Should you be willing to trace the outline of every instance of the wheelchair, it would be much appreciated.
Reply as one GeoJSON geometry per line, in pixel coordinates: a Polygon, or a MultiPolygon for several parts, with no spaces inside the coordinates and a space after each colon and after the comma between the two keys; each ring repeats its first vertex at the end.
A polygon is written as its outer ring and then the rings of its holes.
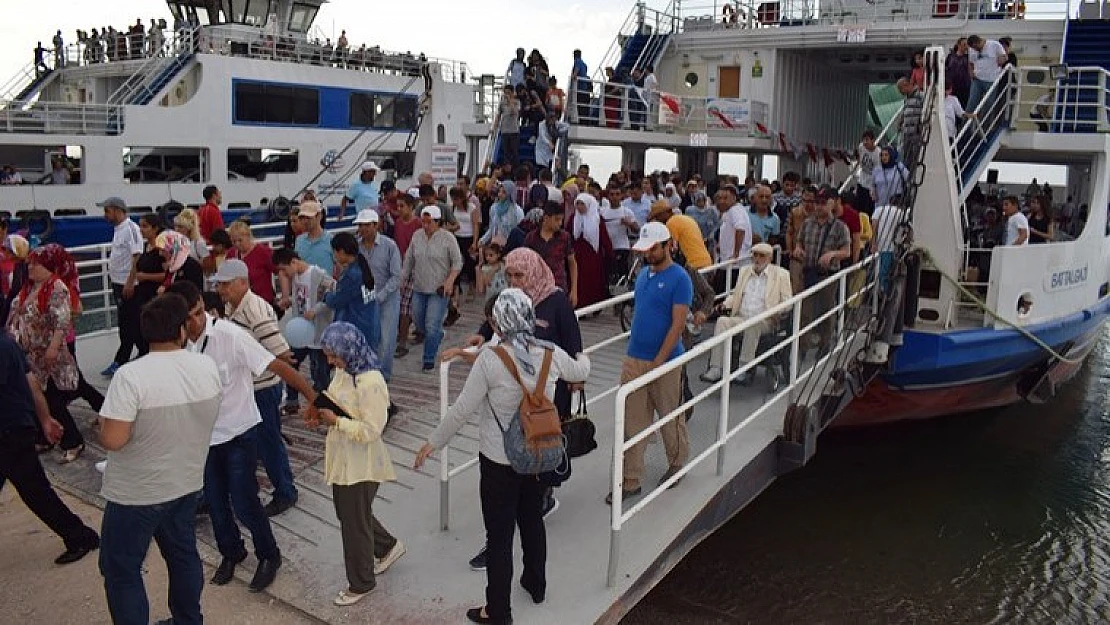
{"type": "MultiPolygon", "coordinates": [[[[769,393],[776,393],[788,379],[790,374],[790,348],[783,348],[748,372],[748,380],[754,380],[755,374],[761,370],[765,371],[765,390],[769,393]]],[[[757,345],[756,356],[758,357],[790,339],[792,332],[792,319],[788,316],[781,318],[775,331],[762,335],[757,345]]],[[[730,371],[734,371],[740,367],[740,356],[742,340],[742,334],[738,334],[732,342],[730,371]]],[[[743,381],[743,377],[741,384],[749,385],[743,381]]],[[[707,358],[707,370],[709,361],[707,358]]]]}

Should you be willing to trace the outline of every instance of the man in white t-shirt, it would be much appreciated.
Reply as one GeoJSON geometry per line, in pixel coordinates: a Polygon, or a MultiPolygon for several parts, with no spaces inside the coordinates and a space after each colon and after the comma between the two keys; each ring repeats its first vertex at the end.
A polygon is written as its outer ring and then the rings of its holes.
{"type": "Polygon", "coordinates": [[[1002,206],[1004,215],[1007,217],[1006,230],[1005,245],[1010,246],[1022,246],[1028,244],[1029,234],[1029,224],[1027,218],[1019,209],[1019,199],[1015,196],[1009,196],[1003,199],[1002,206]]]}
{"type": "Polygon", "coordinates": [[[112,284],[112,291],[118,314],[119,347],[113,360],[100,374],[111,377],[119,367],[130,360],[133,349],[138,347],[140,356],[146,352],[145,344],[140,333],[140,302],[134,298],[134,288],[136,283],[135,264],[143,249],[143,241],[138,225],[128,218],[127,205],[120,197],[110,197],[97,205],[103,208],[105,218],[114,228],[108,262],[108,274],[112,284]]]}
{"type": "MultiPolygon", "coordinates": [[[[719,249],[718,259],[722,262],[730,260],[741,260],[749,257],[752,244],[752,228],[748,210],[737,201],[737,189],[730,185],[719,188],[715,197],[715,204],[722,217],[718,233],[719,249]]],[[[714,285],[718,292],[724,291],[727,284],[724,270],[717,272],[714,285]]],[[[735,275],[739,268],[738,262],[727,269],[735,275]]]]}
{"type": "Polygon", "coordinates": [[[607,198],[603,199],[599,212],[604,223],[614,252],[613,278],[627,275],[629,268],[629,260],[631,244],[630,234],[638,233],[640,226],[634,213],[631,208],[622,202],[623,193],[619,187],[612,186],[607,189],[607,198]]]}
{"type": "Polygon", "coordinates": [[[233,577],[235,568],[247,555],[236,519],[251,532],[259,565],[248,588],[252,592],[260,592],[272,583],[281,564],[280,553],[268,518],[258,498],[259,490],[255,472],[258,461],[257,444],[258,430],[262,420],[253,391],[253,379],[269,371],[306,396],[310,404],[316,399],[312,386],[289,365],[269,352],[244,329],[229,321],[214,319],[207,314],[199,290],[190,282],[176,282],[170,291],[182,295],[190,309],[186,326],[190,350],[210,357],[216,363],[222,387],[219,415],[213,428],[204,473],[204,495],[217,544],[222,560],[211,580],[216,585],[226,585],[233,577]]]}
{"type": "Polygon", "coordinates": [[[728,186],[719,190],[715,197],[716,205],[722,216],[719,232],[720,261],[732,259],[743,259],[749,257],[752,243],[752,229],[748,212],[741,204],[737,203],[736,191],[734,187],[728,186]]]}
{"type": "Polygon", "coordinates": [[[969,56],[973,69],[973,79],[967,108],[972,111],[976,110],[980,101],[1001,74],[1008,61],[1008,55],[1001,43],[995,40],[987,40],[978,35],[973,35],[968,38],[969,56]]]}
{"type": "Polygon", "coordinates": [[[108,607],[114,623],[149,623],[149,604],[143,584],[143,563],[152,539],[156,541],[167,567],[169,579],[168,603],[174,623],[200,623],[202,619],[200,600],[203,587],[203,567],[196,547],[195,522],[198,495],[201,491],[209,443],[218,414],[222,391],[219,371],[211,358],[185,351],[187,307],[182,297],[171,293],[152,300],[141,312],[141,330],[152,350],[141,362],[122,365],[113,377],[100,412],[100,440],[109,454],[100,494],[107,500],[103,516],[100,561],[108,607]]]}

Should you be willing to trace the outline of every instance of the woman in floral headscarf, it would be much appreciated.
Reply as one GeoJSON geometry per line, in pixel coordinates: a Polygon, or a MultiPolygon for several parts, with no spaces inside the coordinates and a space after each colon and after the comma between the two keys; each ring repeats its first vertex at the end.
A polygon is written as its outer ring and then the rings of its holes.
{"type": "Polygon", "coordinates": [[[377,586],[375,576],[382,573],[406,552],[403,543],[392,536],[373,515],[372,505],[381,482],[396,480],[389,453],[381,437],[387,422],[389,395],[385,381],[380,372],[380,363],[360,330],[348,322],[334,322],[326,328],[321,337],[322,352],[336,372],[329,386],[306,415],[306,424],[314,428],[322,422],[328,426],[325,450],[325,476],[333,491],[333,500],[340,525],[348,587],[338,593],[333,603],[342,606],[356,604],[377,586]]]}
{"type": "Polygon", "coordinates": [[[51,414],[62,426],[64,431],[60,446],[63,452],[58,462],[67,463],[76,460],[84,449],[84,440],[68,408],[72,392],[77,390],[79,373],[75,358],[65,347],[65,339],[72,326],[73,299],[79,301],[66,283],[76,285],[77,271],[72,259],[61,245],[49,244],[30,252],[28,259],[28,277],[12,307],[7,327],[9,332],[27,355],[31,370],[44,387],[44,391],[51,414]]]}
{"type": "Polygon", "coordinates": [[[199,261],[191,255],[193,248],[192,242],[185,235],[171,230],[164,230],[155,237],[154,246],[159,252],[165,262],[166,280],[163,286],[167,288],[173,283],[180,280],[191,281],[200,290],[204,291],[204,275],[202,267],[199,261]]]}
{"type": "MultiPolygon", "coordinates": [[[[485,606],[468,609],[467,618],[476,623],[508,623],[512,621],[511,609],[513,546],[514,527],[519,526],[525,565],[519,582],[535,603],[544,602],[546,592],[546,543],[543,519],[548,491],[541,480],[514,472],[505,454],[503,433],[523,397],[520,386],[494,349],[485,349],[480,352],[455,403],[418,453],[415,464],[418,469],[434,451],[444,448],[459,429],[477,414],[479,423],[480,498],[487,539],[485,554],[487,581],[485,606]]],[[[584,353],[573,358],[563,350],[538,337],[538,322],[531,298],[520,288],[509,288],[501,293],[493,305],[492,318],[501,343],[514,363],[525,387],[534,388],[547,349],[552,352],[551,366],[544,392],[551,398],[555,378],[584,382],[589,373],[590,361],[584,353]]]]}

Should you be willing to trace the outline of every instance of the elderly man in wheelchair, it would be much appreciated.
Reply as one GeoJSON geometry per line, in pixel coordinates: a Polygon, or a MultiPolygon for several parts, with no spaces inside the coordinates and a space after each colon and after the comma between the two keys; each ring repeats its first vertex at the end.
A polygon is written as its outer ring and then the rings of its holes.
{"type": "MultiPolygon", "coordinates": [[[[772,262],[773,248],[764,242],[751,247],[752,263],[742,268],[733,291],[717,308],[718,314],[713,335],[719,335],[780,304],[793,296],[789,272],[772,262]]],[[[755,323],[740,335],[739,366],[755,359],[757,354],[772,347],[784,338],[783,333],[790,331],[786,326],[790,321],[772,318],[755,323]]],[[[724,350],[723,345],[712,351],[709,368],[699,376],[703,382],[712,383],[719,382],[723,375],[723,356],[724,350]]],[[[768,366],[769,384],[772,391],[777,390],[780,378],[775,366],[782,364],[784,351],[780,351],[777,355],[763,362],[768,366]]],[[[754,368],[739,381],[743,384],[749,384],[754,376],[754,368]]]]}

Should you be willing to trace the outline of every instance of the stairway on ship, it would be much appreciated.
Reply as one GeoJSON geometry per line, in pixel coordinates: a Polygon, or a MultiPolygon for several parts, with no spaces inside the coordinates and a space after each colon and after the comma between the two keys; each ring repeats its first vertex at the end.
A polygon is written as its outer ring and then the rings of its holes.
{"type": "MultiPolygon", "coordinates": [[[[1092,72],[1079,72],[1058,81],[1057,106],[1058,115],[1054,130],[1059,132],[1098,133],[1100,117],[1106,120],[1106,112],[1097,109],[1098,96],[1097,89],[1099,76],[1092,72]]],[[[1066,32],[1062,62],[1070,68],[1083,67],[1097,67],[1110,70],[1110,48],[1107,44],[1110,40],[1110,19],[1079,19],[1069,21],[1066,32]]]]}

